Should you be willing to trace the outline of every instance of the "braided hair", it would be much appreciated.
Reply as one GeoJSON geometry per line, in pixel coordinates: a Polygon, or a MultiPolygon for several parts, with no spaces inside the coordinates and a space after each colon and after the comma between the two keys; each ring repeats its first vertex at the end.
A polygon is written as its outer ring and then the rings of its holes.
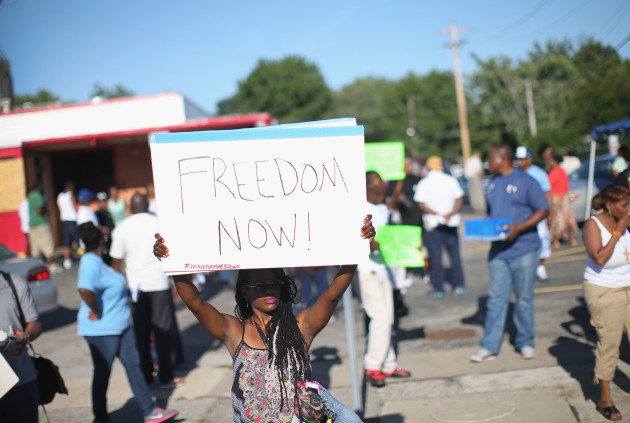
{"type": "MultiPolygon", "coordinates": [[[[311,367],[305,339],[298,326],[298,321],[293,313],[292,306],[295,302],[297,290],[294,280],[286,275],[282,268],[264,269],[271,271],[275,279],[285,282],[281,285],[281,293],[279,305],[265,329],[268,341],[268,355],[270,366],[274,365],[281,387],[281,404],[287,398],[286,385],[281,381],[288,378],[294,386],[294,390],[297,394],[297,384],[301,381],[309,381],[311,377],[311,367]]],[[[241,292],[243,285],[251,282],[255,272],[262,269],[241,269],[237,280],[235,297],[236,301],[235,315],[244,322],[254,315],[252,307],[241,292]]]]}

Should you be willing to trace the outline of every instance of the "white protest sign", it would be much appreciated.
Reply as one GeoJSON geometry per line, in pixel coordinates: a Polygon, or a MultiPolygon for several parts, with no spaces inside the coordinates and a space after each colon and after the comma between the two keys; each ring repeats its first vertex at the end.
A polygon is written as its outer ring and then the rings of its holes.
{"type": "Polygon", "coordinates": [[[0,354],[0,398],[4,396],[12,387],[16,385],[19,380],[17,376],[2,354],[0,354]]]}
{"type": "Polygon", "coordinates": [[[359,231],[364,217],[366,197],[363,128],[352,123],[341,126],[317,126],[299,125],[225,131],[156,134],[150,143],[160,229],[171,255],[162,261],[164,271],[169,274],[202,272],[226,269],[313,266],[357,263],[369,253],[368,242],[360,237],[359,231]]]}

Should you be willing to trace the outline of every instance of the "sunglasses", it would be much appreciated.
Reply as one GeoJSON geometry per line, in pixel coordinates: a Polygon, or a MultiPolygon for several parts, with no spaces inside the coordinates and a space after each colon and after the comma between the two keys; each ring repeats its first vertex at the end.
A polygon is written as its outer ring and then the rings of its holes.
{"type": "Polygon", "coordinates": [[[280,287],[286,283],[286,281],[278,279],[274,279],[276,280],[262,281],[258,282],[254,282],[250,284],[244,284],[243,286],[254,291],[255,292],[260,293],[265,292],[270,289],[276,289],[280,287]]]}

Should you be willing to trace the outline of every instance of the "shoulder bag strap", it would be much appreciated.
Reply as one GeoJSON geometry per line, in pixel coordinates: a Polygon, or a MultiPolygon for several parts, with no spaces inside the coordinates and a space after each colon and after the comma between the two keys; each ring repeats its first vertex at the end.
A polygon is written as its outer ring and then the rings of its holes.
{"type": "Polygon", "coordinates": [[[11,276],[9,272],[0,271],[0,272],[4,278],[7,282],[11,289],[15,298],[18,308],[20,316],[20,319],[23,329],[26,327],[26,323],[23,311],[20,302],[18,294],[11,276]]]}
{"type": "MultiPolygon", "coordinates": [[[[22,325],[22,330],[25,330],[27,322],[26,322],[17,291],[11,276],[9,272],[0,271],[2,275],[7,282],[11,289],[15,298],[20,316],[20,320],[22,325]]],[[[33,354],[36,354],[30,342],[28,344],[33,354]]]]}

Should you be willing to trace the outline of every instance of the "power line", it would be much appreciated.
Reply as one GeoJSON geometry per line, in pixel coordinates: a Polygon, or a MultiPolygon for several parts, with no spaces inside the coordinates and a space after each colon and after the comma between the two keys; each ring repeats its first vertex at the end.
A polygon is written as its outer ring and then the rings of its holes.
{"type": "Polygon", "coordinates": [[[550,28],[554,27],[563,22],[569,18],[582,9],[585,5],[591,1],[592,0],[584,0],[569,12],[560,18],[554,21],[537,31],[536,33],[540,33],[540,32],[548,30],[550,28]]]}
{"type": "Polygon", "coordinates": [[[612,25],[612,27],[616,26],[617,21],[624,20],[625,16],[630,10],[630,3],[624,0],[619,8],[615,10],[610,19],[608,19],[604,25],[596,32],[596,37],[600,38],[600,34],[607,32],[609,27],[612,25]]]}
{"type": "Polygon", "coordinates": [[[554,0],[542,0],[531,10],[524,15],[520,17],[514,21],[504,26],[499,27],[499,31],[487,36],[479,38],[477,41],[482,41],[486,39],[491,38],[495,39],[500,35],[502,39],[506,33],[515,28],[521,25],[527,21],[539,12],[543,8],[554,0]]]}

